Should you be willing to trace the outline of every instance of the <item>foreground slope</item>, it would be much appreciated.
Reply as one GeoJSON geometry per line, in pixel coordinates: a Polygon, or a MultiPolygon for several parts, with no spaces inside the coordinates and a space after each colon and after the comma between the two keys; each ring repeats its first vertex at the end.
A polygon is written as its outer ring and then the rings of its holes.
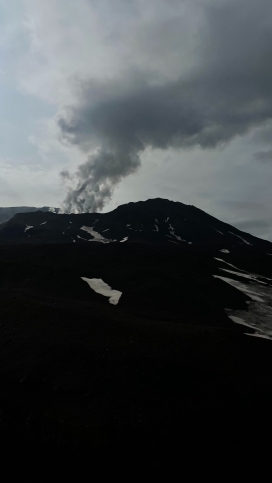
{"type": "Polygon", "coordinates": [[[169,457],[173,458],[179,468],[189,454],[217,457],[219,453],[225,455],[230,447],[240,452],[242,446],[270,437],[272,426],[270,407],[272,403],[272,355],[270,335],[269,315],[272,268],[271,244],[234,229],[195,208],[162,200],[151,200],[142,204],[125,205],[108,214],[64,215],[41,213],[18,215],[5,225],[0,250],[0,304],[1,314],[0,337],[0,391],[1,436],[6,458],[28,461],[29,456],[42,467],[61,461],[66,469],[72,461],[87,462],[90,467],[125,469],[128,481],[140,481],[135,475],[148,463],[153,465],[153,477],[161,462],[169,457]],[[109,303],[109,296],[93,290],[84,279],[102,281],[121,295],[116,305],[109,303]],[[63,227],[74,232],[69,239],[62,235],[63,227]],[[91,243],[75,236],[79,233],[88,240],[97,239],[91,243]],[[91,228],[94,234],[81,230],[82,226],[91,228]],[[48,225],[46,234],[38,231],[48,225]],[[26,224],[34,226],[24,232],[26,224]],[[186,242],[172,236],[188,238],[186,242]],[[37,225],[37,231],[27,238],[37,225]],[[130,236],[125,229],[132,227],[130,236]]]}

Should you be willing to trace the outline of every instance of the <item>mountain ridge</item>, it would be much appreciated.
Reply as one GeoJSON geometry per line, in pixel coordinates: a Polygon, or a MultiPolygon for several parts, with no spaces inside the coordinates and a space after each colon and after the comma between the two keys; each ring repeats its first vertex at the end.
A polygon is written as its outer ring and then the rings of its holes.
{"type": "Polygon", "coordinates": [[[225,244],[227,249],[234,246],[241,245],[254,246],[272,251],[272,243],[242,231],[214,217],[194,206],[159,198],[121,205],[110,212],[104,213],[92,213],[72,214],[54,213],[50,211],[38,211],[19,213],[15,214],[11,219],[0,225],[0,244],[8,241],[13,243],[84,243],[91,241],[108,243],[113,242],[129,242],[138,241],[166,243],[175,243],[180,245],[198,243],[220,245],[225,244]],[[92,231],[98,234],[96,239],[92,231]],[[84,226],[91,229],[84,230],[84,226]]]}
{"type": "Polygon", "coordinates": [[[58,212],[60,210],[57,208],[53,208],[48,206],[38,207],[40,208],[28,206],[21,206],[19,207],[0,207],[0,224],[5,222],[7,221],[18,213],[22,213],[33,212],[38,211],[49,212],[53,210],[58,212]]]}

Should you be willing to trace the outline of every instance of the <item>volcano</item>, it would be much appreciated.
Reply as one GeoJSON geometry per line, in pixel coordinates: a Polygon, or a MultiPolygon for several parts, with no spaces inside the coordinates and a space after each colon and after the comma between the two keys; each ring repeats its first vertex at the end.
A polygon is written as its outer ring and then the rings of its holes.
{"type": "Polygon", "coordinates": [[[11,453],[25,462],[29,453],[38,462],[72,460],[102,465],[106,459],[113,467],[122,464],[130,478],[149,461],[157,469],[162,459],[188,453],[192,445],[202,449],[204,455],[217,454],[231,445],[237,448],[260,436],[260,428],[269,436],[272,427],[269,408],[272,403],[272,244],[235,228],[209,215],[196,207],[161,199],[153,199],[144,202],[128,203],[108,213],[65,214],[42,210],[17,214],[0,225],[0,269],[1,345],[0,394],[1,436],[7,459],[11,453]]]}

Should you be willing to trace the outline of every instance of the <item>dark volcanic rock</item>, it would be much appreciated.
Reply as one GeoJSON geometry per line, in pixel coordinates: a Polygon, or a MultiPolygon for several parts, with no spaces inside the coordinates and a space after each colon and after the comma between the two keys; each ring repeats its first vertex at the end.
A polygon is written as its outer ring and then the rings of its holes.
{"type": "Polygon", "coordinates": [[[143,202],[131,203],[120,206],[112,212],[103,214],[99,213],[73,214],[58,214],[47,212],[17,213],[13,218],[0,226],[0,242],[4,243],[8,239],[10,243],[79,243],[83,244],[89,241],[116,242],[122,241],[128,243],[135,241],[158,243],[177,244],[183,247],[191,244],[209,247],[216,247],[229,250],[235,247],[241,247],[246,251],[258,248],[272,251],[271,243],[243,232],[209,215],[197,208],[177,202],[161,199],[154,199],[143,202]],[[92,229],[98,236],[82,229],[84,226],[92,229]]]}
{"type": "Polygon", "coordinates": [[[54,212],[58,212],[60,210],[56,208],[44,207],[40,208],[32,207],[28,207],[22,206],[20,207],[0,207],[0,223],[3,223],[10,219],[15,215],[18,213],[22,213],[40,211],[47,212],[51,210],[54,210],[54,212]]]}
{"type": "MultiPolygon", "coordinates": [[[[131,203],[106,214],[65,215],[42,212],[19,214],[1,226],[0,267],[0,420],[2,457],[12,465],[15,459],[19,470],[30,461],[40,469],[60,464],[63,472],[69,473],[72,461],[80,468],[84,462],[92,472],[108,470],[110,476],[123,469],[127,481],[140,481],[148,465],[152,470],[151,480],[160,475],[161,463],[172,460],[168,468],[179,468],[190,457],[217,460],[231,448],[241,455],[241,448],[253,445],[271,435],[272,371],[271,340],[249,337],[243,332],[254,332],[248,327],[233,323],[227,315],[226,307],[236,313],[249,313],[252,301],[250,294],[259,290],[269,294],[272,270],[271,244],[235,229],[193,207],[161,200],[151,200],[143,203],[131,203]],[[118,305],[111,305],[106,297],[92,290],[81,277],[101,279],[122,294],[118,305]],[[243,285],[244,291],[213,276],[226,277],[243,285]],[[93,227],[94,235],[83,230],[82,226],[93,227]]],[[[203,474],[203,464],[198,464],[199,471],[203,474]]]]}

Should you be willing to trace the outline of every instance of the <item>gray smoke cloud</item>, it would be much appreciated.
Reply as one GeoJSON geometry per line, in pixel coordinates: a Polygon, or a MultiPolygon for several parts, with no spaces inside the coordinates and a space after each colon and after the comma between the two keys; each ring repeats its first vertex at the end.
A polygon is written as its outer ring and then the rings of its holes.
{"type": "MultiPolygon", "coordinates": [[[[75,176],[78,181],[78,189],[69,189],[65,201],[65,211],[70,212],[74,211],[80,213],[92,211],[100,211],[111,197],[114,186],[120,181],[122,177],[126,176],[135,171],[140,166],[140,159],[138,153],[133,153],[133,148],[129,151],[114,149],[101,148],[94,154],[89,156],[88,160],[83,164],[79,165],[75,176]]],[[[60,174],[65,179],[67,179],[67,172],[65,171],[60,174]]],[[[71,177],[68,172],[69,180],[71,177]]]]}
{"type": "Polygon", "coordinates": [[[268,150],[270,151],[261,151],[254,154],[254,158],[258,161],[260,161],[266,163],[268,162],[272,162],[272,150],[268,150]]]}
{"type": "MultiPolygon", "coordinates": [[[[201,27],[197,34],[197,52],[188,51],[186,66],[192,56],[193,67],[183,70],[182,61],[179,57],[179,40],[185,42],[181,32],[169,22],[163,29],[164,48],[168,41],[166,34],[168,30],[172,49],[181,68],[163,73],[137,65],[122,71],[119,76],[99,81],[92,79],[77,82],[78,91],[77,102],[64,110],[58,121],[62,138],[89,153],[86,163],[80,165],[73,176],[77,181],[77,188],[69,190],[64,203],[64,210],[80,212],[101,210],[111,197],[114,187],[123,178],[136,171],[141,163],[141,154],[147,147],[163,149],[199,146],[204,149],[223,145],[272,118],[272,5],[270,0],[225,0],[219,5],[212,1],[203,2],[201,27]]],[[[163,51],[155,24],[149,28],[154,33],[153,44],[159,43],[158,51],[163,51]]],[[[139,42],[139,56],[144,47],[143,42],[139,42]]],[[[260,159],[271,155],[258,155],[254,156],[260,159]]],[[[67,173],[62,176],[67,179],[72,176],[67,173]]]]}

